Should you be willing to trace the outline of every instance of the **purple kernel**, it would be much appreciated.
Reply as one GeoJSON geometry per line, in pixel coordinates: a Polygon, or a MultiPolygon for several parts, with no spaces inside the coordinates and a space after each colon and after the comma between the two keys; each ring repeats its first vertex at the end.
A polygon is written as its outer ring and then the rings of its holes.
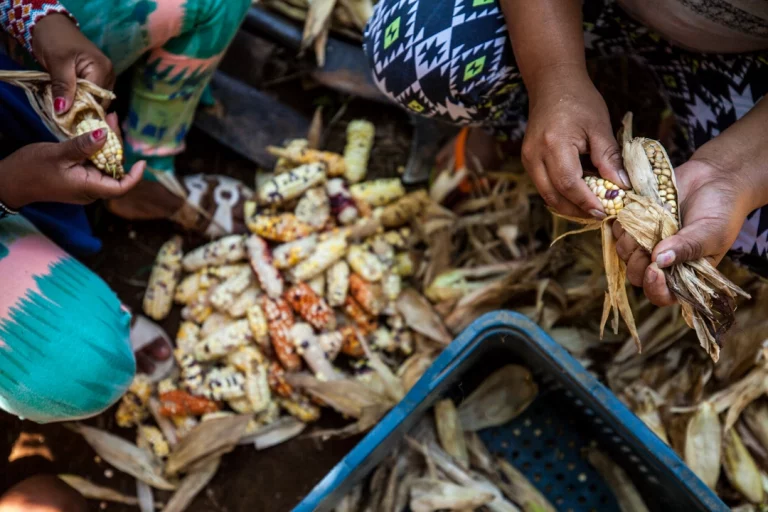
{"type": "Polygon", "coordinates": [[[612,190],[608,190],[606,193],[606,199],[612,200],[616,198],[619,194],[619,190],[614,190],[616,189],[612,190]]]}

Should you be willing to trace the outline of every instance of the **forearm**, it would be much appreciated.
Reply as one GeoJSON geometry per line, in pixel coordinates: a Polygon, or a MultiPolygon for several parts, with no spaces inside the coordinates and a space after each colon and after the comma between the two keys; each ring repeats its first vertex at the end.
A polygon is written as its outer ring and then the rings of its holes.
{"type": "Polygon", "coordinates": [[[763,206],[768,204],[768,136],[765,131],[768,124],[768,100],[759,102],[743,117],[718,136],[702,146],[694,153],[692,159],[707,161],[728,175],[728,179],[736,180],[741,189],[745,191],[745,200],[750,210],[763,206]]]}
{"type": "Polygon", "coordinates": [[[535,95],[538,86],[543,82],[559,76],[560,80],[567,79],[575,73],[587,74],[582,23],[582,2],[578,0],[502,0],[501,4],[503,9],[516,60],[524,81],[530,93],[535,95]]]}
{"type": "Polygon", "coordinates": [[[63,5],[56,0],[0,0],[0,24],[4,30],[18,41],[29,53],[33,55],[32,44],[33,32],[36,24],[46,16],[52,14],[62,14],[69,17],[76,23],[75,19],[63,5]]]}

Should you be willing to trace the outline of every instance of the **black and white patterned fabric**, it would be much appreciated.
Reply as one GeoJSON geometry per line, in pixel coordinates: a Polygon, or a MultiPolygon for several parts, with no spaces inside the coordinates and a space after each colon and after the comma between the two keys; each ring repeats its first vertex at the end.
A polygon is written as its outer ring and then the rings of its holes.
{"type": "MultiPolygon", "coordinates": [[[[529,101],[516,64],[503,16],[497,0],[380,0],[366,29],[364,44],[375,82],[392,101],[415,113],[453,124],[488,127],[502,140],[523,138],[529,101]]],[[[585,0],[583,10],[584,40],[587,58],[629,55],[643,62],[653,71],[685,137],[678,152],[671,154],[675,166],[683,163],[693,150],[716,136],[748,112],[768,91],[768,52],[740,54],[697,54],[674,46],[631,18],[611,0],[585,0]]],[[[768,278],[768,206],[749,216],[730,255],[768,278]]]]}

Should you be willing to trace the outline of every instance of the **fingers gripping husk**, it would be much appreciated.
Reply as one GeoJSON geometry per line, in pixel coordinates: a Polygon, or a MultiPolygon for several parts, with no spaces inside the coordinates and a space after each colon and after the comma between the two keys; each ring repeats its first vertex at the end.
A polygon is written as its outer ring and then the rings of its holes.
{"type": "MultiPolygon", "coordinates": [[[[641,346],[625,289],[626,265],[616,254],[611,225],[617,219],[625,231],[646,251],[651,252],[660,241],[677,233],[681,226],[678,207],[678,190],[673,167],[663,146],[657,141],[640,137],[632,138],[632,113],[625,116],[618,138],[621,145],[624,164],[632,185],[632,191],[625,192],[609,181],[591,176],[585,177],[585,182],[601,201],[608,217],[602,221],[563,217],[585,225],[584,228],[562,236],[597,229],[602,231],[603,254],[608,286],[601,325],[601,335],[612,310],[614,332],[618,331],[618,315],[622,316],[640,352],[641,346]]],[[[722,275],[705,258],[694,261],[679,263],[665,270],[666,281],[671,291],[681,304],[686,323],[696,332],[701,345],[715,363],[719,359],[720,341],[735,319],[735,298],[739,295],[748,299],[749,295],[722,275]]]]}
{"type": "Polygon", "coordinates": [[[111,100],[116,97],[113,93],[83,79],[78,79],[74,102],[69,111],[61,116],[54,112],[51,77],[48,73],[33,71],[0,71],[0,81],[8,82],[23,89],[31,105],[52,133],[62,140],[70,139],[101,128],[107,130],[107,139],[103,147],[89,158],[99,170],[117,179],[121,179],[125,174],[122,163],[123,157],[123,149],[119,139],[106,122],[106,115],[100,103],[105,100],[111,100]]]}

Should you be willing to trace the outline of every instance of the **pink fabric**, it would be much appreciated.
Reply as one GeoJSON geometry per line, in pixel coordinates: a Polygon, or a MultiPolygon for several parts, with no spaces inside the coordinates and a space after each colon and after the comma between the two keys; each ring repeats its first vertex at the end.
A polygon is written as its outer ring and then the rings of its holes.
{"type": "Polygon", "coordinates": [[[149,62],[155,62],[159,60],[156,73],[160,74],[171,66],[174,76],[178,75],[183,71],[186,76],[190,76],[193,72],[200,71],[205,71],[215,67],[221,59],[221,54],[205,59],[196,58],[188,56],[173,54],[161,48],[157,48],[152,51],[148,59],[149,62]]]}
{"type": "Polygon", "coordinates": [[[32,234],[14,241],[8,247],[10,253],[0,260],[0,276],[3,276],[2,283],[2,294],[0,294],[0,318],[8,316],[9,311],[28,290],[39,291],[33,276],[49,274],[51,265],[68,257],[66,253],[44,236],[39,234],[32,234]]]}
{"type": "Polygon", "coordinates": [[[124,140],[135,152],[144,156],[173,156],[183,152],[186,148],[185,142],[183,143],[171,146],[159,146],[156,144],[135,139],[129,135],[125,135],[124,140]]]}
{"type": "Polygon", "coordinates": [[[156,3],[157,8],[149,15],[148,22],[148,27],[150,38],[150,43],[152,48],[159,48],[164,45],[172,38],[181,34],[183,24],[184,12],[184,6],[188,0],[163,0],[156,3]]]}

